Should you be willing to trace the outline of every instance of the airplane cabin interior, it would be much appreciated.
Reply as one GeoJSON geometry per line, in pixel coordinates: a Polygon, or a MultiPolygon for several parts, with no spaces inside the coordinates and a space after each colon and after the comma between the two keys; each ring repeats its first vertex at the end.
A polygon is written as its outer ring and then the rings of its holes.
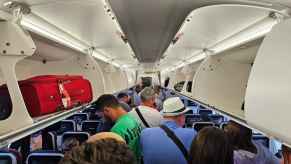
{"type": "Polygon", "coordinates": [[[259,142],[284,164],[291,164],[291,132],[290,119],[291,73],[290,69],[291,57],[291,1],[284,0],[120,0],[0,0],[0,164],[50,164],[57,163],[64,158],[64,149],[61,144],[69,137],[76,137],[80,143],[84,143],[93,135],[102,132],[103,116],[95,106],[99,97],[105,94],[111,94],[117,97],[121,92],[130,97],[129,106],[135,108],[139,91],[145,88],[157,88],[161,95],[159,112],[163,113],[163,103],[167,98],[178,97],[189,111],[185,114],[185,124],[183,128],[194,129],[198,132],[205,127],[214,127],[224,130],[230,120],[253,130],[252,139],[259,142]]]}

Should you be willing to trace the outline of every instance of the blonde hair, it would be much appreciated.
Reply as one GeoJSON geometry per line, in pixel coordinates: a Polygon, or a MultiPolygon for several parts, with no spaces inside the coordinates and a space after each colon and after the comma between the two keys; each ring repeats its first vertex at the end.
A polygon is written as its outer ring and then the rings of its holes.
{"type": "Polygon", "coordinates": [[[103,133],[99,133],[92,136],[87,140],[87,143],[93,143],[99,140],[104,139],[113,139],[120,142],[125,143],[126,143],[124,139],[122,137],[115,133],[109,132],[101,132],[103,133]]]}

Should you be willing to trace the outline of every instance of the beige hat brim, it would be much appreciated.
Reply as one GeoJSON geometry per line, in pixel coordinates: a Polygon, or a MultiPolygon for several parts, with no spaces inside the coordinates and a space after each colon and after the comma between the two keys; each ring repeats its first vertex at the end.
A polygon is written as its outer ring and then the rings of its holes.
{"type": "Polygon", "coordinates": [[[190,108],[185,108],[185,110],[181,112],[175,113],[164,113],[162,110],[162,114],[161,112],[162,116],[177,116],[182,115],[191,110],[190,108]]]}

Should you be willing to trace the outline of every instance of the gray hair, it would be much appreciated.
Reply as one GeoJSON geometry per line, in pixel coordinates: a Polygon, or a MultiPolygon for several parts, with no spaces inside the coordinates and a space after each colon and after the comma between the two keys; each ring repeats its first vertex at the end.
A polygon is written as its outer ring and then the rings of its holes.
{"type": "Polygon", "coordinates": [[[142,101],[146,101],[151,99],[155,97],[155,92],[153,88],[151,87],[146,87],[140,92],[140,96],[142,101]]]}

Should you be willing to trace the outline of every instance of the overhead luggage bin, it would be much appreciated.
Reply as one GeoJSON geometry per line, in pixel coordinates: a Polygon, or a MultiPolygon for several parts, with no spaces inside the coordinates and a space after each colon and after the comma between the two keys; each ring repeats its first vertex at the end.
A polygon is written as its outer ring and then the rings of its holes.
{"type": "Polygon", "coordinates": [[[291,38],[290,34],[291,30],[291,20],[289,19],[275,26],[269,34],[265,38],[259,50],[251,72],[246,93],[245,104],[246,110],[245,117],[248,123],[252,126],[263,131],[272,136],[275,136],[282,141],[291,146],[291,134],[290,117],[291,111],[290,109],[291,103],[290,99],[291,95],[291,68],[290,70],[291,56],[290,54],[291,50],[291,38]]]}
{"type": "Polygon", "coordinates": [[[220,54],[212,56],[213,55],[208,56],[201,64],[196,73],[193,80],[192,93],[192,98],[202,102],[232,116],[241,120],[244,120],[244,112],[242,108],[244,102],[245,92],[249,75],[252,65],[254,59],[262,39],[257,40],[224,52],[220,54]]]}

